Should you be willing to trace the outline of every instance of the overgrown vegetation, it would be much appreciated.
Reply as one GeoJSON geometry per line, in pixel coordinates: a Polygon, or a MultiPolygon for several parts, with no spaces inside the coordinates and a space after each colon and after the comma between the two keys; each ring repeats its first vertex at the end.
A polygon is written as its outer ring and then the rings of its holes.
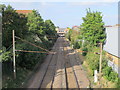
{"type": "Polygon", "coordinates": [[[56,28],[52,21],[50,20],[48,20],[44,21],[37,10],[32,10],[32,12],[28,14],[18,14],[10,5],[6,6],[5,5],[1,5],[0,7],[2,8],[2,29],[3,27],[2,36],[3,40],[2,41],[2,53],[1,57],[2,57],[3,71],[3,87],[6,88],[11,88],[20,87],[26,78],[27,74],[28,76],[29,71],[33,70],[33,69],[38,62],[40,62],[42,63],[44,59],[48,52],[45,50],[48,50],[49,51],[54,44],[57,38],[57,34],[55,28],[56,28]],[[20,52],[16,52],[16,61],[17,73],[17,77],[15,81],[13,78],[13,68],[12,64],[13,59],[11,58],[13,57],[12,52],[12,30],[15,30],[15,36],[16,36],[24,40],[26,40],[24,42],[17,38],[14,40],[16,40],[15,45],[16,43],[16,47],[14,47],[18,50],[34,51],[38,51],[45,52],[47,53],[34,53],[20,52]],[[43,48],[45,49],[41,49],[32,45],[28,43],[27,42],[31,42],[32,43],[43,48]]]}
{"type": "MultiPolygon", "coordinates": [[[[102,13],[100,12],[93,12],[89,9],[88,8],[86,16],[82,18],[83,20],[83,22],[81,26],[80,25],[80,29],[81,30],[77,31],[70,29],[68,33],[66,34],[66,38],[68,38],[70,42],[74,49],[80,49],[82,53],[81,53],[84,57],[85,55],[85,63],[83,63],[83,67],[84,65],[88,70],[89,68],[89,73],[92,78],[94,74],[94,70],[100,71],[99,70],[99,62],[100,54],[99,56],[100,50],[100,44],[98,43],[102,43],[104,45],[106,38],[105,30],[104,26],[104,22],[102,20],[102,13]]],[[[105,55],[105,51],[103,51],[102,65],[102,69],[103,77],[107,79],[109,81],[116,83],[116,87],[120,87],[120,85],[118,83],[118,74],[113,71],[111,67],[108,67],[107,62],[106,56],[105,55]]]]}

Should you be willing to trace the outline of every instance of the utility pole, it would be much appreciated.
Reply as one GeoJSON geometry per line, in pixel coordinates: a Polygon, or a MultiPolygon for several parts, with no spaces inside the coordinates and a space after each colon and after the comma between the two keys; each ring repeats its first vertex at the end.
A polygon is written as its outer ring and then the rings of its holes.
{"type": "Polygon", "coordinates": [[[102,62],[102,43],[100,43],[100,55],[99,68],[99,73],[101,74],[102,62]]]}
{"type": "Polygon", "coordinates": [[[83,36],[82,43],[82,48],[84,43],[84,38],[83,36]]]}
{"type": "Polygon", "coordinates": [[[99,67],[99,84],[101,88],[100,80],[101,78],[101,74],[102,64],[102,43],[100,43],[100,54],[99,67]]]}
{"type": "Polygon", "coordinates": [[[16,79],[16,72],[15,59],[15,34],[13,29],[13,69],[14,75],[14,79],[16,79]]]}

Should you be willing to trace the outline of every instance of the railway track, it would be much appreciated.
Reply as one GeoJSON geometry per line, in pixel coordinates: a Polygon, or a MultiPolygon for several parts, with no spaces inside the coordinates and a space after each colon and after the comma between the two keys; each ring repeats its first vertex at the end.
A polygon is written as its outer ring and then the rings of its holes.
{"type": "Polygon", "coordinates": [[[59,42],[60,39],[58,39],[56,43],[54,51],[56,52],[53,56],[52,54],[52,58],[51,58],[48,66],[45,73],[41,83],[40,82],[40,87],[38,88],[52,88],[52,85],[54,80],[55,70],[58,56],[59,50],[60,44],[59,46],[60,42],[59,44],[60,40],[59,42]],[[50,80],[49,81],[49,79],[50,79],[50,80]],[[50,81],[51,81],[51,82],[50,83],[50,81]],[[49,83],[49,84],[48,85],[48,83],[49,83]]]}
{"type": "Polygon", "coordinates": [[[69,47],[69,43],[65,40],[64,41],[65,49],[67,54],[66,54],[65,58],[66,56],[67,60],[65,63],[66,66],[65,67],[66,74],[67,80],[68,86],[67,84],[68,88],[67,86],[68,89],[73,88],[79,88],[79,85],[77,79],[76,74],[74,70],[74,68],[71,63],[71,58],[70,60],[71,56],[70,58],[69,53],[71,53],[71,50],[67,47],[69,47]],[[69,80],[68,82],[68,77],[74,79],[70,81],[73,81],[70,83],[70,82],[69,80]],[[68,68],[67,67],[69,64],[70,68],[68,68]],[[72,72],[72,75],[69,76],[69,74],[71,74],[72,72]],[[74,85],[75,86],[71,86],[71,84],[74,85]],[[70,72],[69,70],[70,69],[70,72]]]}
{"type": "MultiPolygon", "coordinates": [[[[56,42],[52,50],[54,53],[54,51],[57,53],[48,55],[46,59],[45,60],[45,61],[41,66],[38,72],[36,73],[35,74],[31,80],[30,79],[31,83],[28,86],[28,88],[37,88],[41,89],[44,88],[48,88],[52,90],[52,89],[57,88],[61,88],[61,89],[63,88],[67,90],[69,89],[76,88],[86,88],[86,85],[81,84],[81,82],[83,82],[81,78],[81,74],[82,74],[82,78],[85,77],[81,68],[79,64],[78,63],[79,59],[76,55],[75,57],[76,54],[74,54],[74,50],[71,49],[69,45],[69,42],[64,39],[66,38],[60,37],[56,42]]],[[[84,78],[86,82],[86,80],[88,78],[84,78]]]]}

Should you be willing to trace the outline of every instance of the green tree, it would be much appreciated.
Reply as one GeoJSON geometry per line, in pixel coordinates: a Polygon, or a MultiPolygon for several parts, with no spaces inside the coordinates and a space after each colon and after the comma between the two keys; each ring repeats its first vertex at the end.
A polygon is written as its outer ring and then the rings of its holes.
{"type": "Polygon", "coordinates": [[[72,29],[70,29],[66,36],[71,42],[72,31],[73,33],[72,29]]]}
{"type": "Polygon", "coordinates": [[[101,12],[96,12],[98,11],[94,12],[90,12],[92,11],[89,9],[87,11],[87,15],[81,19],[83,19],[83,22],[81,26],[81,34],[83,39],[87,42],[89,42],[89,44],[95,46],[93,45],[98,45],[96,44],[101,42],[104,43],[105,41],[106,36],[105,32],[104,23],[102,20],[102,17],[101,12]]]}
{"type": "Polygon", "coordinates": [[[43,25],[44,27],[44,22],[42,18],[38,12],[39,11],[33,10],[31,14],[30,12],[28,15],[28,24],[27,22],[28,30],[31,32],[37,34],[40,38],[44,36],[44,34],[43,27],[44,29],[43,25]]]}
{"type": "Polygon", "coordinates": [[[49,37],[54,37],[52,38],[56,37],[56,32],[55,28],[56,28],[52,21],[50,20],[46,20],[44,24],[45,26],[45,34],[49,37]]]}
{"type": "Polygon", "coordinates": [[[26,24],[27,22],[27,17],[26,19],[25,15],[21,14],[18,14],[9,4],[8,6],[3,8],[3,13],[1,14],[3,14],[2,18],[3,16],[2,23],[2,40],[3,38],[2,42],[3,46],[5,46],[7,49],[12,43],[12,30],[15,30],[15,35],[21,37],[22,37],[26,34],[27,30],[26,24]]]}

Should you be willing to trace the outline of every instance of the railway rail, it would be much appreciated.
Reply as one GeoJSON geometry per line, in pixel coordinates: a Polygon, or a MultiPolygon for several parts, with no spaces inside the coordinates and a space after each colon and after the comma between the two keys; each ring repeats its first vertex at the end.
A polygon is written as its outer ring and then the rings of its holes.
{"type": "Polygon", "coordinates": [[[50,54],[46,57],[45,61],[41,64],[39,69],[31,78],[28,82],[27,88],[51,88],[49,89],[58,88],[65,88],[67,90],[73,88],[87,88],[89,85],[89,80],[88,80],[86,75],[84,74],[84,70],[83,70],[81,65],[80,63],[80,59],[75,52],[69,45],[69,42],[63,37],[59,37],[56,42],[52,50],[52,52],[57,52],[54,54],[50,54]]]}

